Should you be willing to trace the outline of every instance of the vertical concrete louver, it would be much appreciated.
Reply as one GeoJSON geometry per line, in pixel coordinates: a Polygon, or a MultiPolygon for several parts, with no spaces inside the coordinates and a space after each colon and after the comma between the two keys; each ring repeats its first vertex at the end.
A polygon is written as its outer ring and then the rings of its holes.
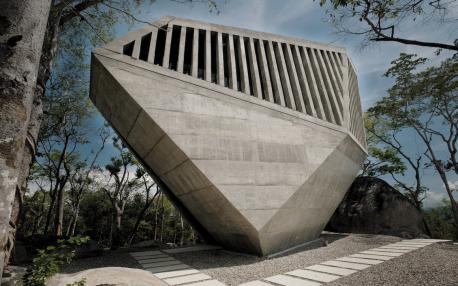
{"type": "Polygon", "coordinates": [[[365,135],[356,73],[344,49],[293,38],[170,17],[166,17],[109,44],[93,53],[91,80],[91,98],[102,113],[165,189],[171,198],[206,236],[231,249],[265,255],[288,248],[314,238],[319,234],[351,183],[366,155],[365,135]]]}

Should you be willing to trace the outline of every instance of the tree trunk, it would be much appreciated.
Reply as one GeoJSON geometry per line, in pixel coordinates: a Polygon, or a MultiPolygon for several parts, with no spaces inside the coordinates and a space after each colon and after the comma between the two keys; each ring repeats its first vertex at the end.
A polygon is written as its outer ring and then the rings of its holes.
{"type": "Polygon", "coordinates": [[[180,242],[180,246],[183,246],[184,242],[184,225],[183,218],[180,212],[179,217],[180,215],[180,221],[181,233],[180,242]]]}
{"type": "Polygon", "coordinates": [[[22,196],[25,189],[25,179],[28,175],[31,160],[35,151],[35,139],[32,134],[28,134],[28,127],[34,120],[32,113],[35,99],[34,94],[45,32],[51,1],[47,0],[24,0],[20,1],[0,1],[0,60],[1,64],[0,73],[0,174],[0,199],[3,206],[0,211],[0,278],[4,263],[8,261],[10,252],[14,242],[15,224],[22,196]],[[14,203],[15,196],[18,200],[14,203]]]}
{"type": "Polygon", "coordinates": [[[162,194],[161,201],[161,223],[160,238],[160,242],[163,242],[163,237],[164,221],[165,214],[164,209],[164,197],[162,194]]]}
{"type": "Polygon", "coordinates": [[[116,204],[114,206],[114,215],[113,222],[114,226],[113,231],[113,236],[112,240],[111,249],[116,249],[120,247],[121,245],[121,226],[123,211],[123,209],[116,204]]]}
{"type": "Polygon", "coordinates": [[[64,177],[60,179],[59,186],[57,192],[57,207],[55,216],[54,233],[57,237],[63,236],[62,235],[63,229],[64,207],[64,189],[67,182],[68,176],[64,176],[64,177]]]}
{"type": "Polygon", "coordinates": [[[74,236],[76,230],[76,226],[78,221],[79,216],[80,200],[79,198],[76,205],[76,209],[74,215],[73,222],[71,226],[70,234],[68,235],[73,236],[74,236]]]}
{"type": "Polygon", "coordinates": [[[50,204],[47,212],[45,226],[43,231],[43,235],[47,235],[51,221],[52,213],[54,207],[57,194],[57,190],[54,191],[54,192],[50,194],[51,196],[50,204]]]}
{"type": "Polygon", "coordinates": [[[159,199],[156,204],[155,211],[155,217],[154,230],[154,234],[153,238],[156,242],[157,238],[157,234],[158,218],[158,211],[159,199]]]}
{"type": "Polygon", "coordinates": [[[140,212],[137,218],[128,243],[129,247],[132,244],[139,227],[140,223],[144,216],[147,210],[148,210],[152,203],[154,199],[149,202],[147,202],[140,212]]]}

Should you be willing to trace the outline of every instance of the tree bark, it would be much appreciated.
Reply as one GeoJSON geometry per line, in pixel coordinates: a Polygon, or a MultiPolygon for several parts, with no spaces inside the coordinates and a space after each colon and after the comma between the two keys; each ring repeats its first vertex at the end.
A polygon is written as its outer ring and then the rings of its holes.
{"type": "Polygon", "coordinates": [[[57,197],[57,206],[55,218],[54,234],[58,237],[62,236],[63,223],[64,211],[64,188],[67,180],[63,179],[61,182],[61,185],[58,190],[57,197]]]}
{"type": "Polygon", "coordinates": [[[16,220],[20,207],[21,199],[25,190],[25,180],[29,173],[30,163],[35,151],[35,137],[27,131],[34,118],[33,112],[35,99],[35,89],[42,48],[51,1],[47,0],[23,0],[21,1],[0,1],[0,60],[1,64],[0,73],[0,197],[2,207],[0,211],[0,277],[3,270],[3,265],[8,261],[10,252],[13,246],[16,220]],[[15,196],[18,200],[14,203],[15,196]]]}
{"type": "Polygon", "coordinates": [[[160,242],[163,242],[163,238],[164,222],[165,215],[164,206],[164,197],[162,194],[161,199],[161,221],[160,238],[160,242]]]}
{"type": "Polygon", "coordinates": [[[120,247],[121,245],[121,225],[123,213],[123,206],[119,206],[116,202],[114,206],[114,213],[113,224],[114,224],[112,241],[111,248],[112,249],[116,249],[120,247]]]}
{"type": "Polygon", "coordinates": [[[132,231],[131,236],[128,243],[129,247],[132,244],[137,232],[141,221],[145,215],[146,211],[149,209],[153,202],[156,196],[155,196],[149,201],[147,201],[137,217],[134,227],[132,231]]]}

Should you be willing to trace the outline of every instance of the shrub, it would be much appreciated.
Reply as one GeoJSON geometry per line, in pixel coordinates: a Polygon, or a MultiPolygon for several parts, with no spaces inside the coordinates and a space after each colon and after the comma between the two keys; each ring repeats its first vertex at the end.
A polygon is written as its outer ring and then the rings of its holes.
{"type": "MultiPolygon", "coordinates": [[[[23,286],[44,286],[47,279],[59,272],[61,265],[70,263],[75,254],[75,247],[85,243],[89,240],[89,237],[74,236],[67,239],[58,240],[57,245],[55,246],[49,246],[44,249],[39,249],[37,255],[33,260],[33,264],[27,268],[26,272],[21,281],[23,286]]],[[[79,286],[84,285],[84,280],[81,284],[75,284],[79,286]]]]}

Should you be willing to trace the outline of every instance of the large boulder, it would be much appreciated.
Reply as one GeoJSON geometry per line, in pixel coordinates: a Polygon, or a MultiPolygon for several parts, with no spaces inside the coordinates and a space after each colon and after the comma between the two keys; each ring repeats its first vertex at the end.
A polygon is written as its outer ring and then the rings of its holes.
{"type": "Polygon", "coordinates": [[[405,196],[381,179],[372,177],[358,177],[354,182],[328,223],[326,230],[338,232],[380,234],[393,235],[408,238],[420,237],[425,236],[423,224],[422,215],[405,196]]]}

